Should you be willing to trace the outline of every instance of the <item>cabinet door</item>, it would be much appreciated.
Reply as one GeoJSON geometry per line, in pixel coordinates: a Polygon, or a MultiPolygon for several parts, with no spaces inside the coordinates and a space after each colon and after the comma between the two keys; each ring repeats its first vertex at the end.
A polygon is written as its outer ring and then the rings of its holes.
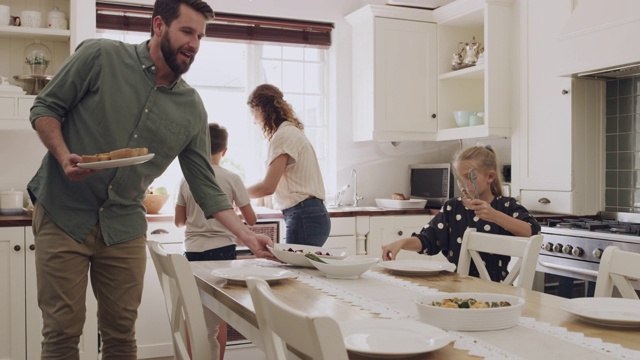
{"type": "Polygon", "coordinates": [[[521,138],[520,174],[521,188],[529,190],[545,190],[572,191],[572,146],[571,79],[560,77],[559,65],[562,60],[553,55],[561,53],[558,38],[571,13],[571,0],[534,0],[521,3],[526,18],[522,41],[526,44],[526,56],[522,57],[526,71],[522,78],[525,83],[523,90],[526,113],[522,117],[521,131],[526,135],[521,138]]]}
{"type": "MultiPolygon", "coordinates": [[[[382,255],[381,250],[382,245],[404,238],[410,237],[412,233],[420,231],[431,220],[432,216],[428,215],[406,215],[402,216],[389,216],[371,217],[370,230],[367,241],[367,254],[372,256],[379,257],[382,255]]],[[[401,251],[396,258],[401,259],[409,259],[414,258],[425,259],[425,255],[421,255],[415,252],[409,251],[401,251]]]]}
{"type": "Polygon", "coordinates": [[[0,335],[0,359],[24,359],[26,342],[25,335],[25,257],[24,227],[9,227],[0,229],[0,335]]]}
{"type": "MultiPolygon", "coordinates": [[[[374,62],[374,82],[375,92],[374,103],[375,133],[406,133],[405,136],[410,136],[416,133],[435,133],[437,129],[437,120],[431,116],[436,114],[436,93],[437,89],[436,76],[436,25],[431,23],[385,18],[375,18],[374,62]]],[[[390,139],[401,140],[396,137],[390,139]]]]}

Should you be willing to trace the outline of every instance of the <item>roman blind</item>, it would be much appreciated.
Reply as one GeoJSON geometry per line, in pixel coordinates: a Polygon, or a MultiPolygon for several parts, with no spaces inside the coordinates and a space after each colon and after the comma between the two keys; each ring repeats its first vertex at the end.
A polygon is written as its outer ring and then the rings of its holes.
{"type": "MultiPolygon", "coordinates": [[[[206,30],[206,37],[256,42],[270,42],[290,44],[296,44],[324,48],[331,46],[331,32],[335,26],[331,23],[292,19],[288,19],[216,12],[213,20],[207,23],[206,30]]],[[[151,21],[153,6],[119,4],[99,1],[96,4],[96,20],[98,29],[104,29],[143,32],[150,32],[151,21]]]]}

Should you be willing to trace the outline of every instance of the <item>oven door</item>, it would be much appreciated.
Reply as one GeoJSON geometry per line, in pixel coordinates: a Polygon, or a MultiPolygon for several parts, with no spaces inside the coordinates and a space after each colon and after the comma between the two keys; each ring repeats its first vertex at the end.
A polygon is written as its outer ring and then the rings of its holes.
{"type": "Polygon", "coordinates": [[[599,263],[588,262],[549,255],[541,253],[539,256],[536,271],[543,273],[550,274],[595,282],[597,277],[599,263]]]}

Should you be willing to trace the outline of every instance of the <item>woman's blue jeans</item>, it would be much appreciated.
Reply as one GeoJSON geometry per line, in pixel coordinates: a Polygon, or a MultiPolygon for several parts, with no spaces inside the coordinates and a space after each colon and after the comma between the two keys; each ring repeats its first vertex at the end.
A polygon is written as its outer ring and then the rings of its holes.
{"type": "Polygon", "coordinates": [[[296,205],[282,211],[284,217],[286,228],[285,237],[286,235],[286,243],[298,244],[316,246],[322,246],[328,237],[331,229],[331,224],[328,212],[322,200],[315,198],[309,198],[296,205]]]}

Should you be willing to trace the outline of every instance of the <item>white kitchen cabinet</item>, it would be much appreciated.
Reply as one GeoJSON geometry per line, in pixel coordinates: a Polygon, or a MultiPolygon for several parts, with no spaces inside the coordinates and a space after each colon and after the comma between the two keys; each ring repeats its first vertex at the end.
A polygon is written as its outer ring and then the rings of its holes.
{"type": "MultiPolygon", "coordinates": [[[[30,1],[18,0],[10,0],[1,3],[9,6],[11,15],[18,16],[22,10],[31,10],[40,11],[42,18],[42,24],[46,27],[47,14],[54,6],[58,6],[60,11],[64,12],[67,18],[69,26],[69,30],[50,29],[45,27],[41,28],[34,28],[10,26],[0,26],[0,55],[0,76],[6,77],[11,84],[30,89],[32,85],[12,79],[16,75],[25,75],[24,64],[24,50],[29,44],[39,41],[50,49],[53,57],[47,70],[47,74],[53,75],[81,41],[85,39],[94,37],[96,27],[95,22],[95,16],[86,16],[90,14],[95,14],[95,2],[83,0],[34,0],[30,1]]],[[[0,93],[0,130],[32,130],[27,120],[29,111],[35,96],[21,95],[17,96],[10,93],[0,93]]]]}
{"type": "Polygon", "coordinates": [[[602,140],[604,89],[604,82],[560,77],[560,66],[562,61],[551,54],[560,54],[560,43],[558,38],[571,13],[572,0],[530,0],[521,2],[521,77],[521,109],[519,132],[513,137],[512,146],[520,156],[511,162],[519,177],[513,180],[519,186],[522,204],[531,211],[580,215],[593,215],[602,208],[602,198],[600,193],[602,188],[601,158],[604,153],[602,140]],[[603,99],[595,101],[585,99],[603,99]]]}
{"type": "Polygon", "coordinates": [[[358,255],[356,243],[356,217],[333,217],[331,220],[331,229],[329,237],[323,246],[324,247],[333,248],[331,247],[340,248],[344,248],[344,251],[351,255],[358,255]]]}
{"type": "Polygon", "coordinates": [[[511,80],[515,74],[514,63],[513,39],[514,27],[512,21],[514,11],[510,0],[458,0],[434,10],[433,15],[438,27],[438,43],[437,47],[438,59],[438,128],[437,141],[475,138],[498,137],[511,137],[512,108],[510,99],[513,91],[511,80]],[[484,63],[454,71],[451,68],[453,54],[459,52],[459,42],[470,43],[473,37],[484,46],[484,63]],[[484,113],[484,124],[464,127],[458,127],[452,113],[458,110],[466,110],[484,113]]]}
{"type": "Polygon", "coordinates": [[[352,26],[353,141],[382,140],[390,141],[411,140],[434,140],[437,129],[436,44],[436,26],[432,21],[431,11],[385,6],[367,5],[345,17],[352,26]]]}
{"type": "MultiPolygon", "coordinates": [[[[378,257],[382,256],[381,246],[400,239],[411,237],[412,233],[418,233],[434,217],[430,215],[401,215],[399,216],[374,216],[370,218],[370,229],[367,240],[367,255],[378,257]]],[[[427,255],[421,255],[416,252],[410,251],[402,251],[398,254],[397,259],[426,259],[427,255]]],[[[429,257],[432,258],[437,258],[438,261],[448,261],[440,254],[429,257]]]]}
{"type": "MultiPolygon", "coordinates": [[[[3,275],[0,280],[0,359],[40,359],[41,343],[42,316],[37,304],[37,294],[35,268],[35,247],[31,227],[8,227],[0,229],[0,271],[3,275]]],[[[98,359],[98,337],[96,313],[97,306],[89,282],[87,292],[87,314],[83,335],[80,340],[80,359],[98,359]]]]}

